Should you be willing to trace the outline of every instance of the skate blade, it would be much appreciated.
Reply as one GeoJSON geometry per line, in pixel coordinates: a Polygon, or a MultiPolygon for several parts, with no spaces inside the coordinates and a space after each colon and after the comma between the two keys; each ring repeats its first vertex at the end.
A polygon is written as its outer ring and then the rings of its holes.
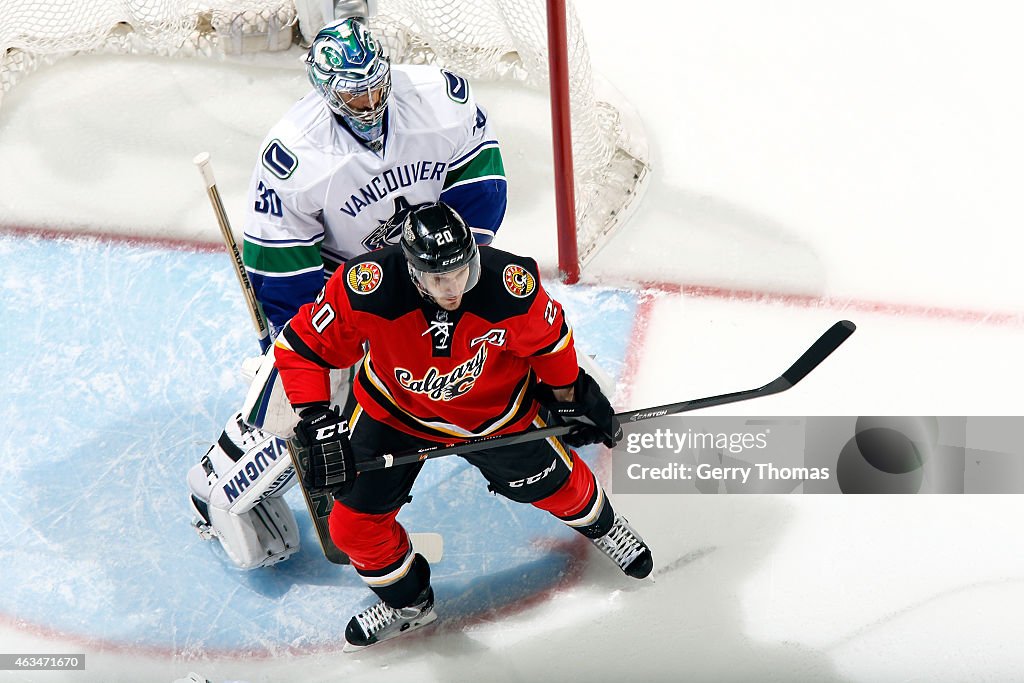
{"type": "Polygon", "coordinates": [[[345,641],[342,651],[345,653],[352,653],[365,650],[375,645],[392,640],[396,638],[431,624],[437,619],[437,612],[433,610],[421,620],[412,622],[407,629],[397,632],[388,638],[371,643],[367,645],[355,645],[345,641]]]}

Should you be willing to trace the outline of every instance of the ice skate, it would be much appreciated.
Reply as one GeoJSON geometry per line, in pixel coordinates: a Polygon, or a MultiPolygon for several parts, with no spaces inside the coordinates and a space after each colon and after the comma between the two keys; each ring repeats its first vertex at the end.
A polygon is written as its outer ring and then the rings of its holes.
{"type": "Polygon", "coordinates": [[[651,552],[639,534],[629,525],[627,520],[620,515],[616,515],[613,526],[607,534],[596,539],[592,539],[594,544],[617,564],[623,572],[629,576],[640,579],[645,578],[650,574],[653,568],[653,561],[651,552]]]}
{"type": "Polygon", "coordinates": [[[347,625],[345,634],[346,642],[344,652],[353,652],[425,626],[436,620],[437,615],[434,609],[434,596],[432,588],[428,586],[416,604],[396,609],[380,602],[354,616],[347,625]]]}

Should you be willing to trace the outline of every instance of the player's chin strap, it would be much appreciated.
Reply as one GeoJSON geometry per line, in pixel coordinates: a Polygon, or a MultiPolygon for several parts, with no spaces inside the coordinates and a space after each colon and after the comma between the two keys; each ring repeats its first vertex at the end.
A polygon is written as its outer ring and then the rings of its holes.
{"type": "MultiPolygon", "coordinates": [[[[633,422],[747,400],[779,393],[787,390],[802,380],[852,335],[856,328],[853,322],[844,320],[836,323],[816,340],[780,377],[758,388],[619,413],[615,414],[621,423],[633,422]]],[[[416,463],[428,459],[477,451],[484,448],[490,449],[566,435],[578,427],[569,424],[554,426],[497,436],[471,439],[457,445],[434,446],[397,454],[385,454],[370,461],[358,462],[357,469],[361,472],[375,470],[416,463]]]]}
{"type": "Polygon", "coordinates": [[[423,287],[416,276],[416,272],[411,263],[406,262],[407,271],[413,284],[423,299],[432,304],[436,305],[436,301],[423,287]]]}

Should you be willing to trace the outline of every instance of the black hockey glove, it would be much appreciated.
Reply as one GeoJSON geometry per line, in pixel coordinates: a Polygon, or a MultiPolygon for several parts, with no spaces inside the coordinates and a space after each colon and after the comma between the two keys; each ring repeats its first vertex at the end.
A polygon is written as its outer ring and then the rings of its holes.
{"type": "Polygon", "coordinates": [[[538,400],[552,412],[568,423],[578,423],[582,426],[563,437],[563,441],[571,447],[575,448],[600,442],[610,448],[614,447],[623,437],[622,428],[609,402],[594,379],[581,368],[574,384],[574,401],[559,401],[554,397],[551,388],[539,384],[538,391],[538,400]]]}
{"type": "Polygon", "coordinates": [[[305,452],[308,462],[302,481],[308,491],[329,489],[336,495],[343,495],[349,492],[354,484],[356,472],[347,423],[334,408],[322,406],[304,408],[295,429],[295,439],[305,452]]]}

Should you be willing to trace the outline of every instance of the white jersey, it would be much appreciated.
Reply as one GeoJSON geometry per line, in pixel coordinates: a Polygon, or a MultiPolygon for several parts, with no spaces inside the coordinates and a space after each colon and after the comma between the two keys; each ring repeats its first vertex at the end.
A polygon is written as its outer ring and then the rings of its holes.
{"type": "Polygon", "coordinates": [[[497,224],[504,212],[505,180],[498,144],[489,127],[485,113],[476,103],[465,78],[436,67],[396,65],[392,69],[392,90],[385,116],[382,150],[373,151],[339,122],[320,96],[312,91],[297,103],[267,135],[249,187],[249,203],[244,224],[246,267],[267,313],[277,327],[322,287],[323,279],[347,259],[399,241],[399,229],[385,230],[383,224],[401,207],[445,198],[462,214],[482,242],[488,242],[497,228],[493,211],[478,212],[468,205],[463,211],[457,202],[468,194],[480,195],[474,186],[501,198],[497,224]]]}

